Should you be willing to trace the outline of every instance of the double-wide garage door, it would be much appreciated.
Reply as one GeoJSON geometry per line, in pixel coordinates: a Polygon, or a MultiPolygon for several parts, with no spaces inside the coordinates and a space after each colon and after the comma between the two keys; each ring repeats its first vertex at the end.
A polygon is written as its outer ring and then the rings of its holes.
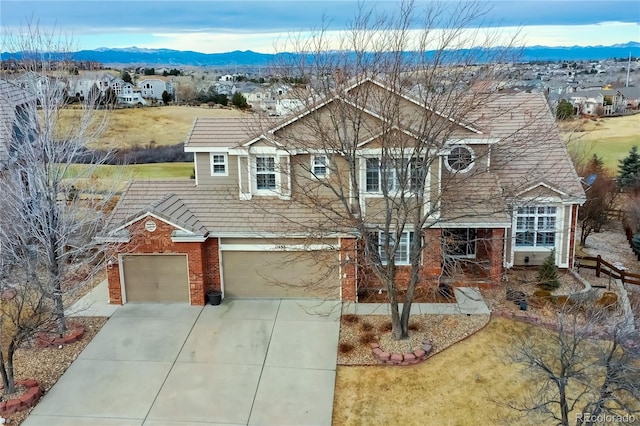
{"type": "Polygon", "coordinates": [[[334,300],[339,299],[339,287],[338,254],[334,251],[277,252],[253,251],[222,251],[222,272],[225,297],[248,298],[318,298],[334,300]]]}
{"type": "Polygon", "coordinates": [[[187,259],[186,255],[127,255],[122,258],[122,264],[126,302],[162,303],[189,302],[189,288],[187,259]]]}

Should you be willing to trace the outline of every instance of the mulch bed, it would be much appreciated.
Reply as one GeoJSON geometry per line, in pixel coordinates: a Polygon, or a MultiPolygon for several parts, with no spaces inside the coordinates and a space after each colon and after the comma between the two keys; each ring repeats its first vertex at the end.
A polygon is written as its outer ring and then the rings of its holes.
{"type": "MultiPolygon", "coordinates": [[[[14,365],[16,380],[27,378],[36,380],[45,394],[53,386],[71,364],[107,321],[107,317],[74,317],[73,321],[83,326],[85,331],[83,336],[76,342],[56,347],[41,348],[36,345],[35,338],[32,344],[19,349],[15,354],[14,365]]],[[[26,410],[8,416],[11,425],[20,425],[31,410],[26,410]]]]}
{"type": "MultiPolygon", "coordinates": [[[[434,286],[418,286],[415,290],[413,303],[456,303],[456,299],[453,291],[450,286],[449,289],[440,290],[434,286]]],[[[377,289],[360,289],[358,296],[358,303],[388,303],[389,301],[386,290],[381,292],[377,289]]],[[[406,291],[404,290],[399,290],[398,295],[398,299],[400,303],[404,303],[406,291]]]]}

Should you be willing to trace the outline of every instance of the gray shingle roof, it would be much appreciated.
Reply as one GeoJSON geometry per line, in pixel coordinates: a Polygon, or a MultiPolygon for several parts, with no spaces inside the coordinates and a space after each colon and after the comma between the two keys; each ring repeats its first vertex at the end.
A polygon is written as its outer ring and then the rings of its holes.
{"type": "MultiPolygon", "coordinates": [[[[490,162],[478,162],[472,172],[455,177],[451,187],[443,186],[443,218],[458,223],[509,223],[509,207],[507,203],[527,189],[543,183],[555,190],[566,202],[581,203],[585,195],[546,100],[543,94],[493,94],[481,107],[464,117],[462,130],[453,134],[477,138],[490,138],[498,141],[491,146],[490,162]]],[[[207,185],[195,186],[193,182],[134,182],[123,197],[115,213],[113,224],[121,224],[132,215],[151,208],[197,232],[208,232],[219,235],[303,234],[310,228],[302,225],[314,221],[335,229],[339,221],[325,216],[326,212],[291,201],[268,197],[255,197],[250,201],[240,201],[238,192],[207,185]],[[295,223],[301,224],[297,230],[295,223]]],[[[186,144],[186,148],[233,148],[265,132],[259,129],[269,129],[253,118],[201,118],[196,121],[186,144]]]]}
{"type": "Polygon", "coordinates": [[[254,134],[257,130],[253,121],[243,117],[225,118],[197,118],[193,126],[185,144],[185,148],[212,147],[227,148],[234,147],[254,134]]]}
{"type": "MultiPolygon", "coordinates": [[[[282,234],[289,236],[307,236],[308,232],[303,225],[312,222],[323,223],[327,217],[317,209],[305,206],[299,203],[274,197],[262,197],[247,201],[240,200],[237,192],[229,191],[215,186],[201,185],[196,187],[193,181],[137,181],[131,183],[126,193],[122,196],[106,229],[112,230],[148,212],[153,213],[170,222],[202,235],[208,232],[214,235],[267,236],[282,234]],[[301,224],[297,230],[296,223],[301,224]],[[286,223],[282,218],[286,215],[286,223]]],[[[334,228],[330,233],[336,233],[334,228]]]]}

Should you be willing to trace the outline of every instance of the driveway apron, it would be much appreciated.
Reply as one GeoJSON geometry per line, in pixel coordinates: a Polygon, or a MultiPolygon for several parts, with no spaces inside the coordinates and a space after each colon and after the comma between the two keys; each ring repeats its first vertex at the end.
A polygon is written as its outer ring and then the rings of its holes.
{"type": "Polygon", "coordinates": [[[264,425],[331,425],[340,306],[337,302],[320,302],[305,300],[225,300],[220,306],[193,307],[179,304],[128,304],[119,308],[71,366],[31,413],[23,425],[30,426],[45,425],[166,426],[215,424],[264,425]]]}

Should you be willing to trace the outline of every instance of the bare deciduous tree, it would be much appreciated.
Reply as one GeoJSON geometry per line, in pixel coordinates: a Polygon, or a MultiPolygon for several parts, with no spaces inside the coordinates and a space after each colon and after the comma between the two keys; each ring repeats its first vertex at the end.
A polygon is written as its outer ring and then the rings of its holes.
{"type": "Polygon", "coordinates": [[[553,421],[560,425],[590,425],[599,423],[602,418],[621,419],[620,424],[635,423],[640,415],[640,339],[635,327],[629,327],[624,320],[616,321],[610,310],[593,302],[585,301],[573,306],[565,305],[557,317],[557,332],[542,328],[537,328],[523,336],[514,337],[514,350],[509,355],[509,360],[526,366],[527,388],[531,390],[521,401],[508,406],[525,414],[534,421],[546,422],[553,421]]]}
{"type": "Polygon", "coordinates": [[[605,169],[601,158],[594,154],[592,158],[585,164],[578,164],[577,167],[578,174],[588,181],[586,191],[587,198],[585,204],[580,207],[578,218],[581,230],[580,241],[581,246],[585,246],[587,238],[592,232],[599,232],[608,219],[608,213],[614,204],[618,193],[614,177],[605,169]]]}
{"type": "Polygon", "coordinates": [[[21,67],[19,73],[11,76],[15,81],[7,81],[1,86],[0,101],[14,113],[1,124],[10,159],[0,174],[3,191],[1,214],[8,211],[16,212],[8,226],[0,229],[0,247],[16,260],[28,253],[34,257],[33,261],[12,264],[14,268],[24,268],[22,276],[28,277],[28,290],[23,296],[36,290],[53,302],[51,307],[60,333],[65,333],[65,300],[76,290],[103,272],[104,251],[109,249],[106,245],[99,246],[93,238],[102,225],[109,210],[117,183],[96,188],[93,173],[107,158],[94,156],[90,158],[92,164],[80,166],[75,163],[85,163],[90,153],[86,148],[105,127],[108,112],[94,109],[96,103],[91,100],[78,108],[66,109],[65,99],[67,68],[72,65],[65,56],[70,45],[58,34],[44,31],[36,25],[30,23],[17,34],[4,37],[3,51],[15,52],[16,58],[21,67]],[[22,90],[31,94],[30,101],[17,105],[12,104],[10,91],[22,90]],[[16,229],[20,230],[21,239],[15,242],[16,229]]]}
{"type": "MultiPolygon", "coordinates": [[[[292,39],[285,50],[298,52],[277,68],[285,81],[306,81],[307,85],[296,85],[289,94],[304,103],[295,125],[270,134],[278,149],[315,154],[315,163],[295,165],[303,172],[290,176],[292,200],[323,213],[319,223],[295,223],[315,238],[337,232],[348,232],[358,236],[358,276],[361,281],[366,273],[387,293],[390,304],[394,339],[408,337],[408,322],[416,288],[421,282],[422,258],[426,245],[423,232],[439,223],[442,218],[485,218],[494,212],[505,211],[505,202],[520,189],[505,183],[501,191],[483,166],[477,168],[478,173],[466,173],[464,165],[448,173],[433,173],[444,152],[465,163],[467,152],[457,150],[455,142],[465,128],[473,133],[477,123],[508,113],[495,98],[500,96],[500,82],[506,81],[503,64],[513,60],[516,39],[502,40],[496,32],[478,30],[488,12],[480,3],[445,4],[402,2],[395,14],[376,14],[375,10],[361,9],[347,30],[337,35],[323,27],[312,35],[292,39]],[[369,141],[377,156],[368,158],[363,154],[369,141]],[[407,290],[398,287],[401,262],[407,290]],[[377,192],[377,197],[365,199],[365,193],[377,192]],[[400,313],[399,301],[405,302],[400,313]]],[[[511,159],[525,154],[527,149],[544,150],[521,143],[542,130],[531,127],[541,112],[529,110],[529,115],[508,149],[511,159]]],[[[473,160],[477,164],[488,163],[488,153],[478,149],[473,160]]],[[[283,220],[292,223],[296,220],[283,215],[283,220]]],[[[448,256],[449,262],[455,262],[455,256],[448,256]]],[[[500,149],[500,142],[491,149],[500,149]]]]}

